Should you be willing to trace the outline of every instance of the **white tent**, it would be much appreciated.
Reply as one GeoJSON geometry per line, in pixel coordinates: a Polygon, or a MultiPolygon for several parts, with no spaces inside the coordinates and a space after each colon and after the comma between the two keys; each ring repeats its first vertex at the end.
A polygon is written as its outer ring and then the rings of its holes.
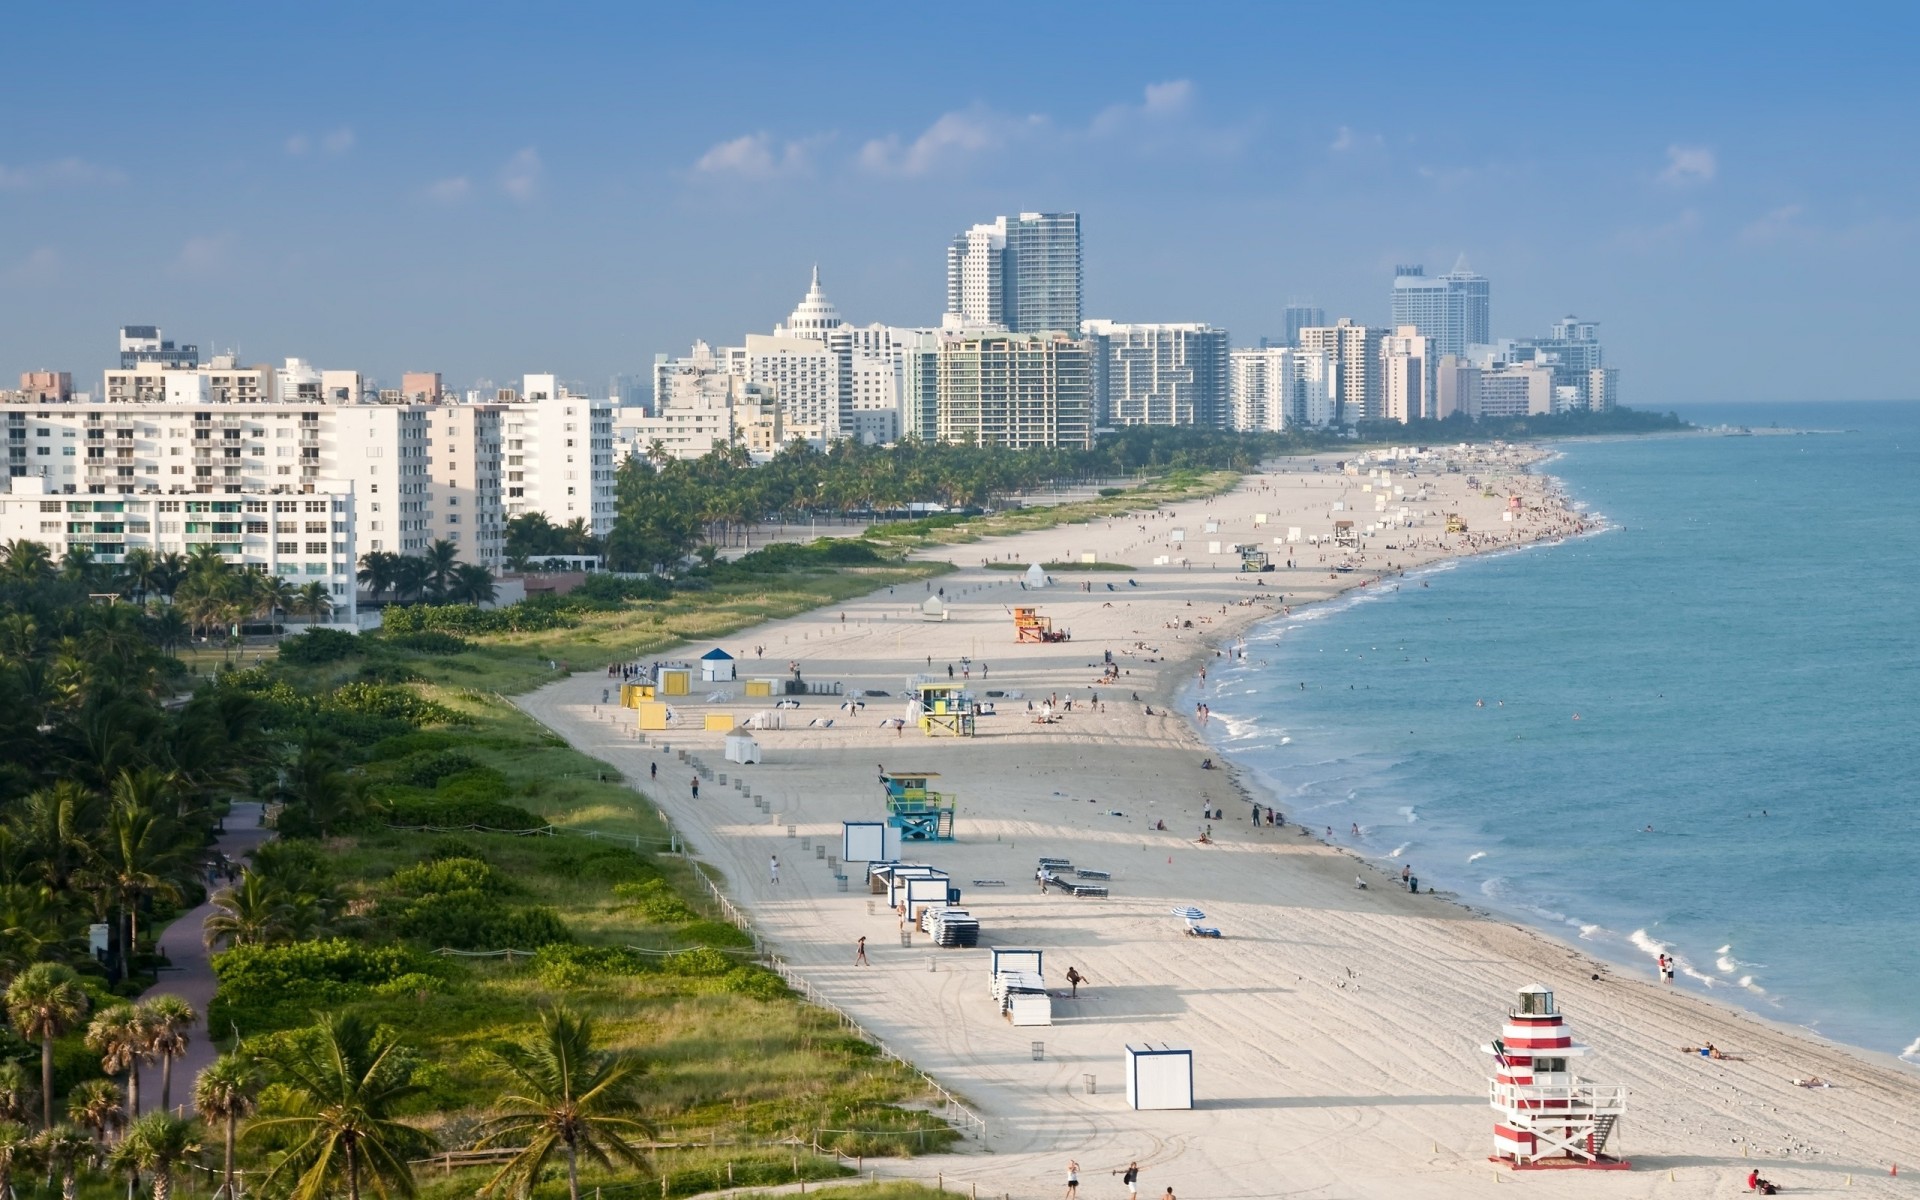
{"type": "Polygon", "coordinates": [[[761,759],[760,746],[756,739],[745,733],[737,731],[726,736],[724,740],[724,756],[726,761],[743,764],[759,763],[761,759]]]}
{"type": "Polygon", "coordinates": [[[1039,588],[1047,586],[1046,574],[1039,563],[1031,563],[1025,574],[1025,582],[1029,588],[1039,588]]]}
{"type": "Polygon", "coordinates": [[[944,621],[948,619],[946,607],[942,599],[938,596],[929,596],[921,605],[922,619],[932,621],[944,621]]]}

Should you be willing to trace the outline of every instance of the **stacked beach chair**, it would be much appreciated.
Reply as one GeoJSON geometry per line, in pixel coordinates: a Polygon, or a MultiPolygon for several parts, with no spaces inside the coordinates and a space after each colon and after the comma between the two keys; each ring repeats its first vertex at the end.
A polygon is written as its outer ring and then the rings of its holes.
{"type": "Polygon", "coordinates": [[[1043,856],[1038,862],[1035,878],[1046,885],[1048,890],[1075,897],[1107,898],[1111,872],[1088,868],[1077,868],[1068,860],[1043,856]]]}

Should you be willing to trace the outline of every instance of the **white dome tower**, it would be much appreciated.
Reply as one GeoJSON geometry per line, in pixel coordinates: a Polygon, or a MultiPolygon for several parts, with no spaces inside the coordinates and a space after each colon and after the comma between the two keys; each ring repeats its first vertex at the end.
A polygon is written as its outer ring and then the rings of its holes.
{"type": "Polygon", "coordinates": [[[810,288],[805,297],[790,315],[784,328],[778,332],[785,336],[825,341],[830,332],[844,324],[841,316],[822,288],[817,264],[813,269],[810,288]]]}

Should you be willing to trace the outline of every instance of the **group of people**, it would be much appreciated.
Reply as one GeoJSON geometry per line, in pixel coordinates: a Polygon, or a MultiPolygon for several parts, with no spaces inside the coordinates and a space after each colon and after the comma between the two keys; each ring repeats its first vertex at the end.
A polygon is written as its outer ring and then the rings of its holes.
{"type": "MultiPolygon", "coordinates": [[[[1120,1176],[1127,1189],[1129,1200],[1138,1200],[1138,1183],[1141,1171],[1137,1161],[1130,1161],[1126,1169],[1113,1169],[1110,1174],[1120,1176]]],[[[1077,1200],[1080,1181],[1080,1166],[1077,1160],[1069,1160],[1066,1185],[1066,1200],[1077,1200]]],[[[1168,1186],[1162,1196],[1162,1200],[1177,1200],[1173,1188],[1168,1186]]]]}

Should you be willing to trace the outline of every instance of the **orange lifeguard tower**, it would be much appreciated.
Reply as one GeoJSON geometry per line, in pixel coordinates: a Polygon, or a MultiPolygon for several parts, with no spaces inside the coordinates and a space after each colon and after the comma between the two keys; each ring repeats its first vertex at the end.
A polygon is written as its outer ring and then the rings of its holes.
{"type": "Polygon", "coordinates": [[[1624,1113],[1627,1088],[1584,1081],[1570,1070],[1570,1060],[1590,1053],[1589,1047],[1574,1042],[1549,988],[1538,984],[1520,988],[1516,1005],[1508,1014],[1500,1038],[1481,1048],[1495,1058],[1496,1071],[1489,1083],[1489,1103],[1496,1113],[1493,1161],[1517,1169],[1574,1168],[1624,1170],[1632,1164],[1605,1153],[1610,1136],[1624,1113]]]}
{"type": "Polygon", "coordinates": [[[1467,523],[1459,513],[1447,513],[1446,517],[1445,532],[1450,534],[1455,533],[1463,533],[1468,531],[1467,523]]]}
{"type": "Polygon", "coordinates": [[[1058,643],[1068,639],[1067,632],[1054,630],[1051,618],[1040,616],[1034,606],[1017,606],[1012,609],[1017,643],[1058,643]]]}

